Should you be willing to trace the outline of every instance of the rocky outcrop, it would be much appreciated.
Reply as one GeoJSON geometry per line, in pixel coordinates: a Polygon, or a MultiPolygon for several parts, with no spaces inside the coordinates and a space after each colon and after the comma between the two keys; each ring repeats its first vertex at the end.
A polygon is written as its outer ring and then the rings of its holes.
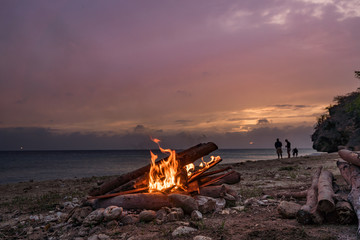
{"type": "Polygon", "coordinates": [[[360,89],[345,96],[337,96],[334,100],[337,104],[327,107],[328,113],[320,116],[315,127],[315,131],[311,136],[313,143],[313,148],[322,152],[335,152],[338,150],[338,146],[345,146],[354,150],[360,150],[360,89]]]}

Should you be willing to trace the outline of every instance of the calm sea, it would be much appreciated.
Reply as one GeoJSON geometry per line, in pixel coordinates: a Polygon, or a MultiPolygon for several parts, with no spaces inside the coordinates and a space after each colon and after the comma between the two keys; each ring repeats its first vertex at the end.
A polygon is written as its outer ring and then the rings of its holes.
{"type": "MultiPolygon", "coordinates": [[[[79,178],[84,177],[114,175],[119,175],[134,170],[150,163],[150,154],[149,150],[115,150],[113,151],[105,150],[103,151],[0,151],[0,184],[19,182],[32,180],[37,181],[55,179],[79,178]]],[[[210,155],[219,156],[223,159],[222,164],[227,163],[234,163],[248,161],[275,159],[277,157],[274,149],[220,149],[211,153],[210,155]]],[[[316,151],[312,149],[299,149],[299,156],[316,154],[316,151]]],[[[152,151],[161,158],[166,157],[157,151],[152,151]]],[[[206,156],[203,160],[208,161],[210,157],[206,156]]]]}

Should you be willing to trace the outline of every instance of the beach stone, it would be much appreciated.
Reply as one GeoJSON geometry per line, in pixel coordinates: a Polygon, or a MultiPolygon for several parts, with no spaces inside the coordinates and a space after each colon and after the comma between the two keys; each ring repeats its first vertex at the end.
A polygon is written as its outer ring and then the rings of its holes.
{"type": "Polygon", "coordinates": [[[249,206],[256,207],[266,205],[263,201],[257,200],[257,199],[253,197],[248,199],[247,198],[244,202],[244,205],[248,207],[249,206]]]}
{"type": "Polygon", "coordinates": [[[130,214],[129,214],[125,216],[121,219],[121,223],[123,223],[125,225],[135,224],[135,223],[139,222],[139,218],[137,216],[130,214]]]}
{"type": "Polygon", "coordinates": [[[88,240],[109,240],[110,238],[108,235],[104,234],[100,234],[96,235],[93,235],[88,238],[88,240]]]}
{"type": "Polygon", "coordinates": [[[289,219],[297,218],[296,217],[297,213],[300,209],[301,207],[302,206],[294,202],[283,201],[281,202],[280,202],[277,209],[279,214],[284,218],[289,219]]]}
{"type": "Polygon", "coordinates": [[[123,209],[122,207],[114,206],[110,206],[105,209],[103,215],[104,213],[104,219],[105,221],[109,221],[117,219],[120,219],[122,217],[123,209]]]}
{"type": "Polygon", "coordinates": [[[197,229],[185,226],[179,226],[179,227],[175,229],[172,233],[172,236],[175,237],[184,235],[188,235],[189,234],[197,231],[197,229]]]}
{"type": "Polygon", "coordinates": [[[196,201],[199,207],[198,208],[200,212],[204,214],[212,212],[216,209],[216,201],[213,197],[201,196],[201,195],[196,197],[196,201]]]}
{"type": "Polygon", "coordinates": [[[172,210],[168,207],[164,207],[162,208],[156,212],[156,218],[161,221],[165,221],[167,216],[171,211],[172,210]]]}
{"type": "Polygon", "coordinates": [[[146,210],[142,211],[139,215],[139,220],[142,222],[149,222],[155,219],[156,217],[156,212],[152,210],[146,210]]]}
{"type": "Polygon", "coordinates": [[[70,210],[78,206],[79,206],[79,204],[68,201],[66,202],[65,202],[62,204],[65,210],[70,210]]]}
{"type": "Polygon", "coordinates": [[[237,211],[237,212],[241,212],[245,210],[245,206],[237,206],[235,207],[230,208],[237,211]]]}
{"type": "Polygon", "coordinates": [[[170,221],[169,222],[182,220],[184,217],[184,212],[182,208],[171,208],[171,212],[166,216],[166,221],[170,221]]]}
{"type": "Polygon", "coordinates": [[[197,210],[194,210],[191,214],[191,220],[198,221],[202,219],[203,217],[201,212],[197,210]]]}
{"type": "Polygon", "coordinates": [[[181,194],[169,194],[168,197],[174,208],[175,207],[179,207],[183,209],[186,214],[192,214],[190,213],[194,210],[198,210],[198,205],[195,199],[190,196],[181,194]]]}
{"type": "Polygon", "coordinates": [[[111,220],[113,221],[109,221],[106,225],[106,228],[111,229],[118,227],[119,227],[119,223],[115,220],[111,220]]]}
{"type": "Polygon", "coordinates": [[[204,236],[199,235],[197,236],[196,236],[192,239],[195,240],[212,240],[212,238],[204,236]]]}
{"type": "Polygon", "coordinates": [[[90,228],[88,227],[81,227],[78,232],[78,234],[80,237],[84,237],[88,235],[90,228]]]}
{"type": "Polygon", "coordinates": [[[90,206],[86,206],[88,207],[79,208],[75,209],[74,213],[72,215],[71,220],[72,220],[78,223],[82,223],[84,220],[93,210],[90,206]]]}
{"type": "Polygon", "coordinates": [[[103,208],[99,208],[92,212],[84,219],[83,223],[85,226],[96,225],[103,220],[104,216],[104,214],[103,214],[105,209],[103,208]]]}
{"type": "Polygon", "coordinates": [[[215,201],[215,205],[216,203],[215,210],[217,212],[218,212],[224,209],[227,203],[227,201],[223,198],[216,198],[214,199],[215,201]]]}

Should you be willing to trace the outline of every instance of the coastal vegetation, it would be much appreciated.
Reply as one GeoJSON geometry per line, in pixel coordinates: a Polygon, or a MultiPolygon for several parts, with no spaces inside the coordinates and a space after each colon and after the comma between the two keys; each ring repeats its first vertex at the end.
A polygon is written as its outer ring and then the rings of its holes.
{"type": "MultiPolygon", "coordinates": [[[[311,137],[313,142],[313,148],[322,152],[334,152],[338,151],[338,146],[345,146],[348,148],[355,150],[360,150],[360,87],[357,90],[346,95],[342,96],[338,96],[334,98],[335,104],[327,107],[327,113],[320,116],[314,128],[314,132],[311,137]]],[[[360,72],[355,72],[355,77],[360,78],[360,72]]]]}

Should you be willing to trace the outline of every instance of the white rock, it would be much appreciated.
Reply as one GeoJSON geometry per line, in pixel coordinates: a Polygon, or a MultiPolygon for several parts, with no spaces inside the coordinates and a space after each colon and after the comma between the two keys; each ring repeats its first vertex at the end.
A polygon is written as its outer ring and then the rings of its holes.
{"type": "Polygon", "coordinates": [[[237,206],[235,207],[230,208],[237,211],[237,212],[241,212],[245,210],[245,206],[237,206]]]}
{"type": "Polygon", "coordinates": [[[73,209],[73,208],[77,206],[78,205],[72,202],[66,201],[68,202],[64,202],[63,205],[63,207],[67,210],[73,209]]]}
{"type": "Polygon", "coordinates": [[[195,240],[212,240],[212,238],[204,236],[199,235],[197,236],[196,236],[192,239],[195,240]]]}
{"type": "Polygon", "coordinates": [[[189,233],[195,232],[198,230],[190,227],[183,226],[179,226],[179,227],[175,229],[172,233],[173,238],[174,237],[184,235],[191,234],[189,233]]]}
{"type": "Polygon", "coordinates": [[[122,217],[123,209],[122,207],[112,206],[110,206],[105,209],[103,214],[104,216],[105,221],[109,221],[117,219],[120,219],[122,217]]]}
{"type": "Polygon", "coordinates": [[[103,212],[104,214],[104,208],[100,208],[92,212],[84,219],[83,223],[85,226],[94,225],[98,224],[104,217],[103,212]]]}
{"type": "Polygon", "coordinates": [[[223,210],[220,212],[220,214],[225,215],[229,215],[230,213],[230,209],[228,208],[223,210]]]}
{"type": "Polygon", "coordinates": [[[224,209],[226,205],[226,200],[223,198],[215,198],[216,205],[215,210],[217,212],[218,212],[224,209]]]}
{"type": "Polygon", "coordinates": [[[201,212],[197,210],[194,210],[191,214],[191,219],[195,221],[198,221],[202,219],[203,217],[201,212]]]}

